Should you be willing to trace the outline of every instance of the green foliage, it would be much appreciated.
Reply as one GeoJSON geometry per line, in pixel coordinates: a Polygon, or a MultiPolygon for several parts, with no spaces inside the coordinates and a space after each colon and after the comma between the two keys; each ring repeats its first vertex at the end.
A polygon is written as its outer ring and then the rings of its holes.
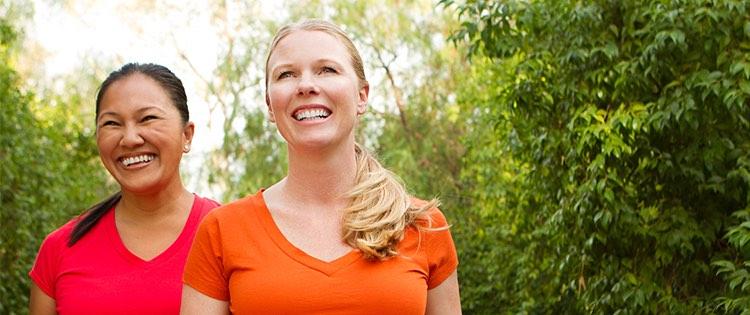
{"type": "MultiPolygon", "coordinates": [[[[267,121],[263,90],[263,72],[246,69],[264,69],[266,49],[274,32],[282,25],[308,18],[326,18],[342,26],[355,42],[366,64],[370,86],[370,107],[359,127],[358,141],[364,142],[368,148],[381,154],[383,161],[403,177],[410,189],[423,198],[442,196],[451,210],[458,201],[457,180],[460,169],[459,157],[463,152],[456,136],[461,133],[462,125],[457,119],[456,104],[449,104],[447,94],[433,93],[435,89],[450,91],[458,78],[452,74],[460,72],[460,56],[431,47],[435,35],[449,36],[445,23],[450,18],[443,13],[436,13],[423,1],[390,2],[374,1],[320,1],[310,0],[303,3],[286,3],[286,15],[283,20],[263,21],[254,16],[257,5],[247,4],[241,11],[248,15],[240,25],[229,25],[238,29],[235,37],[226,35],[226,49],[212,81],[208,82],[209,90],[208,100],[214,100],[215,106],[225,118],[223,124],[224,136],[222,144],[211,156],[209,182],[225,191],[224,201],[234,199],[268,186],[281,178],[286,173],[286,145],[277,132],[275,126],[267,121]],[[238,31],[246,28],[265,30],[266,34],[238,31]],[[373,25],[370,21],[376,18],[387,18],[389,22],[373,25]],[[412,60],[400,53],[407,49],[412,60]],[[400,6],[401,10],[393,12],[393,6],[400,6]]],[[[223,18],[226,8],[218,4],[216,15],[220,17],[221,23],[230,23],[223,18]]]]}
{"type": "MultiPolygon", "coordinates": [[[[264,19],[257,2],[214,2],[212,19],[223,42],[218,64],[209,78],[196,74],[207,86],[205,100],[224,133],[220,144],[197,176],[224,193],[223,200],[235,199],[275,182],[285,173],[287,148],[266,116],[262,87],[266,45],[279,25],[306,17],[323,17],[343,26],[353,36],[366,64],[371,86],[369,113],[360,122],[358,140],[378,153],[383,163],[403,178],[411,192],[423,198],[441,197],[460,257],[459,276],[464,311],[471,314],[522,313],[566,314],[703,313],[750,314],[750,21],[748,3],[734,0],[624,1],[517,0],[441,1],[441,12],[425,1],[311,1],[286,3],[281,19],[264,19]],[[445,45],[450,33],[456,46],[445,45]]],[[[13,67],[18,31],[11,19],[0,21],[0,228],[0,313],[23,313],[27,303],[28,271],[43,236],[112,190],[97,160],[91,125],[94,89],[101,72],[61,78],[62,91],[25,92],[13,67]]]]}
{"type": "Polygon", "coordinates": [[[477,91],[471,79],[461,90],[460,101],[474,105],[476,122],[466,139],[464,180],[470,185],[471,206],[482,221],[474,243],[483,252],[464,258],[462,264],[496,265],[491,272],[471,272],[462,277],[464,307],[475,312],[590,313],[600,314],[748,312],[749,233],[747,212],[749,199],[748,162],[750,155],[750,58],[750,9],[744,1],[547,1],[442,1],[443,5],[456,7],[463,24],[454,34],[454,40],[468,43],[480,79],[494,78],[498,88],[477,91]]]}
{"type": "MultiPolygon", "coordinates": [[[[286,147],[273,124],[267,119],[264,98],[264,76],[266,47],[278,23],[260,18],[260,3],[250,2],[234,3],[214,2],[212,15],[215,23],[221,26],[222,31],[218,35],[223,43],[218,62],[211,78],[205,78],[196,73],[205,82],[207,89],[205,99],[211,108],[211,114],[221,117],[220,128],[223,134],[220,144],[210,153],[205,166],[199,170],[198,178],[208,178],[208,184],[217,187],[223,194],[220,199],[227,202],[255,192],[262,187],[266,187],[284,176],[286,169],[286,147]],[[232,14],[240,14],[231,18],[232,14]]],[[[181,53],[184,60],[192,66],[191,61],[181,53]]]]}
{"type": "Polygon", "coordinates": [[[87,207],[104,194],[108,186],[98,161],[92,132],[69,122],[78,120],[70,109],[81,105],[68,102],[55,108],[43,107],[32,94],[21,90],[18,76],[12,66],[12,47],[17,39],[15,29],[7,20],[0,22],[0,34],[2,41],[0,48],[0,210],[0,266],[0,294],[3,298],[0,304],[0,313],[5,314],[25,313],[28,305],[29,279],[27,275],[40,244],[45,235],[87,207]]]}
{"type": "Polygon", "coordinates": [[[245,125],[241,131],[231,131],[225,134],[225,140],[221,149],[215,152],[214,161],[222,156],[230,156],[232,165],[224,169],[223,178],[215,172],[211,174],[213,180],[228,183],[224,198],[226,200],[233,200],[255,192],[262,187],[267,187],[284,176],[286,169],[286,145],[276,131],[275,126],[269,122],[265,113],[260,110],[254,110],[246,113],[243,118],[245,125]]]}

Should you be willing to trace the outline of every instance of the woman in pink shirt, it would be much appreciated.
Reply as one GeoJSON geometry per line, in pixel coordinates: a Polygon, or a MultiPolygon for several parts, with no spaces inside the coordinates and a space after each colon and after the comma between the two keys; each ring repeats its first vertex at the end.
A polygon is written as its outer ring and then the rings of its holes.
{"type": "Polygon", "coordinates": [[[41,246],[34,265],[29,274],[33,282],[30,297],[30,314],[177,314],[180,308],[181,278],[187,254],[200,221],[218,203],[191,193],[182,184],[179,165],[183,154],[189,151],[195,128],[189,117],[186,95],[181,81],[168,68],[159,65],[130,63],[111,73],[101,86],[96,99],[96,141],[102,163],[119,185],[121,190],[48,235],[41,246]]]}

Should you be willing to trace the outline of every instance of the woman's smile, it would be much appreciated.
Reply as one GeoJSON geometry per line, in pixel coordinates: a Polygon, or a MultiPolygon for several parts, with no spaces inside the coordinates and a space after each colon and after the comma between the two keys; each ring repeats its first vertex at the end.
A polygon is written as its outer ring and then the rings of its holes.
{"type": "Polygon", "coordinates": [[[361,86],[346,49],[337,39],[328,34],[318,31],[299,31],[291,34],[281,40],[269,59],[270,78],[268,85],[267,104],[272,118],[276,123],[279,131],[290,147],[318,150],[329,150],[341,145],[348,146],[353,144],[353,131],[358,119],[358,115],[363,113],[367,99],[367,89],[361,86]]]}
{"type": "Polygon", "coordinates": [[[97,142],[102,162],[125,191],[141,192],[158,191],[180,180],[179,175],[179,165],[185,147],[189,142],[191,129],[181,121],[180,114],[173,104],[169,96],[156,81],[144,75],[134,74],[112,84],[102,98],[101,105],[101,112],[98,118],[97,142]]]}
{"type": "Polygon", "coordinates": [[[129,169],[140,168],[144,167],[150,164],[156,157],[155,155],[151,154],[141,154],[139,155],[120,158],[121,163],[124,167],[129,169]]]}
{"type": "Polygon", "coordinates": [[[331,114],[330,110],[323,108],[305,108],[297,110],[293,113],[293,117],[297,120],[300,121],[323,120],[329,117],[331,114]]]}

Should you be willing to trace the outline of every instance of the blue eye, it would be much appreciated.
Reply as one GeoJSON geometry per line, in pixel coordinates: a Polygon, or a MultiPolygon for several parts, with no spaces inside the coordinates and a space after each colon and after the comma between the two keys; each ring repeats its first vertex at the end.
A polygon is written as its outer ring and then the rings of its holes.
{"type": "Polygon", "coordinates": [[[327,66],[326,66],[321,69],[321,73],[338,73],[338,72],[335,68],[327,66]]]}

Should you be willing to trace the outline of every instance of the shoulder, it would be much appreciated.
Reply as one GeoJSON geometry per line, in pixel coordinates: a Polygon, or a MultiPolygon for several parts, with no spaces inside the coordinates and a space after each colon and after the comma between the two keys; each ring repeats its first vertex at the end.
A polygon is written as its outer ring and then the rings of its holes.
{"type": "Polygon", "coordinates": [[[197,194],[194,194],[194,199],[195,199],[194,203],[193,208],[199,212],[201,218],[203,217],[212,210],[220,206],[220,204],[214,200],[209,198],[202,197],[197,194]]]}
{"type": "Polygon", "coordinates": [[[75,218],[47,235],[43,241],[37,254],[33,265],[29,273],[31,280],[46,294],[51,297],[55,297],[55,283],[59,273],[60,261],[66,256],[69,248],[67,244],[73,229],[79,218],[75,218]]]}
{"type": "Polygon", "coordinates": [[[240,220],[240,221],[261,207],[264,207],[264,203],[262,197],[262,191],[260,191],[254,195],[250,195],[223,205],[218,205],[206,215],[204,222],[210,222],[208,224],[231,224],[240,220]]]}
{"type": "Polygon", "coordinates": [[[416,224],[418,228],[412,229],[412,233],[407,233],[406,244],[411,245],[417,248],[415,257],[422,257],[425,263],[425,267],[428,272],[428,289],[435,288],[453,273],[456,269],[458,265],[458,258],[456,249],[450,231],[450,225],[447,221],[443,213],[436,205],[432,205],[428,202],[416,199],[412,199],[412,206],[417,207],[427,207],[421,218],[417,220],[416,224]]]}
{"type": "Polygon", "coordinates": [[[62,246],[66,246],[69,240],[73,230],[78,222],[79,222],[81,217],[77,217],[70,220],[66,223],[55,230],[49,233],[44,239],[43,244],[47,246],[53,246],[57,247],[62,246]]]}
{"type": "Polygon", "coordinates": [[[49,264],[57,261],[69,250],[68,243],[73,230],[75,226],[78,223],[79,219],[78,217],[69,221],[65,224],[48,234],[42,242],[39,248],[35,265],[41,264],[40,262],[49,264]]]}
{"type": "Polygon", "coordinates": [[[259,209],[263,205],[262,198],[258,193],[220,206],[210,211],[200,223],[193,243],[190,257],[196,256],[187,260],[196,259],[208,263],[207,257],[219,257],[229,252],[239,252],[247,250],[247,244],[244,240],[255,237],[255,232],[263,229],[257,214],[259,209]]]}
{"type": "Polygon", "coordinates": [[[412,198],[411,203],[411,207],[417,208],[428,207],[423,213],[417,220],[416,224],[421,227],[436,228],[441,229],[450,227],[445,216],[442,211],[438,207],[439,203],[437,202],[431,205],[432,201],[427,201],[420,199],[416,198],[412,198]]]}
{"type": "Polygon", "coordinates": [[[220,203],[212,199],[195,194],[196,203],[200,204],[201,206],[205,208],[212,209],[220,206],[220,203]]]}

